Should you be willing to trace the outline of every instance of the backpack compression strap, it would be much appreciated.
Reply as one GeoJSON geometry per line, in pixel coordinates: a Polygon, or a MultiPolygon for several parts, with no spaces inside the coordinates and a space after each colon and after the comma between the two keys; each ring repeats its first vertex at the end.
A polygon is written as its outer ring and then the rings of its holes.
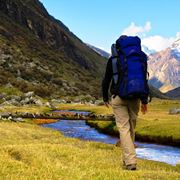
{"type": "Polygon", "coordinates": [[[112,63],[113,76],[114,82],[116,85],[118,82],[118,75],[117,62],[118,61],[117,58],[119,57],[115,56],[113,57],[111,57],[112,63]]]}
{"type": "Polygon", "coordinates": [[[112,60],[112,65],[113,75],[114,83],[117,84],[118,82],[118,70],[117,65],[118,59],[119,57],[116,49],[116,45],[114,44],[112,44],[111,49],[111,53],[112,55],[110,59],[112,60]]]}

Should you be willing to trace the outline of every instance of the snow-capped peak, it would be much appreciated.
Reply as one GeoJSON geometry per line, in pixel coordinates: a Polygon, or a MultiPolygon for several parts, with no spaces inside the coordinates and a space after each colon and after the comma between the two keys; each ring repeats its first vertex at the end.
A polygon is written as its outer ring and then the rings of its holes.
{"type": "Polygon", "coordinates": [[[180,60],[180,39],[178,39],[172,44],[171,48],[174,56],[179,60],[180,60]]]}
{"type": "Polygon", "coordinates": [[[175,49],[180,52],[180,39],[177,39],[172,45],[172,49],[175,49]]]}
{"type": "Polygon", "coordinates": [[[156,51],[152,49],[149,49],[147,46],[143,45],[142,46],[142,50],[148,55],[150,55],[156,53],[156,51]]]}

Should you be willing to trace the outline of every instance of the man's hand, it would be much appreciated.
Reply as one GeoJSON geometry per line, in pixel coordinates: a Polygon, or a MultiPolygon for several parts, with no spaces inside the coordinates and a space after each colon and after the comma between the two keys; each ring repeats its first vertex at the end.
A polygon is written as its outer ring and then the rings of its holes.
{"type": "Polygon", "coordinates": [[[107,108],[109,108],[109,104],[110,105],[108,101],[104,102],[104,103],[107,108]]]}
{"type": "Polygon", "coordinates": [[[147,104],[141,104],[141,111],[143,114],[147,113],[147,104]]]}

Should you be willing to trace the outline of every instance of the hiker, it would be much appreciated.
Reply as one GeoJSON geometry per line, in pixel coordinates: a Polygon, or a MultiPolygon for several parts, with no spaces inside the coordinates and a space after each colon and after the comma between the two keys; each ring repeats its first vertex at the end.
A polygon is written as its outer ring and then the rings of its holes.
{"type": "Polygon", "coordinates": [[[123,152],[123,164],[127,170],[136,170],[137,161],[136,160],[136,154],[134,145],[135,137],[135,131],[136,121],[141,101],[141,110],[144,115],[147,111],[148,98],[149,92],[149,88],[147,82],[147,57],[145,53],[141,51],[141,42],[138,36],[130,36],[122,35],[116,42],[116,44],[112,44],[111,51],[111,56],[107,63],[105,75],[102,83],[103,99],[106,106],[109,107],[109,97],[108,93],[110,84],[111,84],[110,90],[111,94],[111,103],[115,117],[117,126],[120,133],[120,137],[121,145],[123,152]]]}

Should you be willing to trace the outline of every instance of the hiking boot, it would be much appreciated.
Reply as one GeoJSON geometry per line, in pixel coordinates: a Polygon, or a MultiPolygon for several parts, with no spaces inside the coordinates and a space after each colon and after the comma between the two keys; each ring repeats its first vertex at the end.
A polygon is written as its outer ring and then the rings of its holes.
{"type": "Polygon", "coordinates": [[[121,147],[121,143],[120,139],[116,142],[115,146],[117,147],[121,147]]]}
{"type": "Polygon", "coordinates": [[[136,164],[129,164],[131,165],[126,165],[126,169],[129,170],[136,170],[136,164]]]}
{"type": "Polygon", "coordinates": [[[138,145],[134,143],[134,147],[136,148],[140,148],[139,147],[138,145]]]}

